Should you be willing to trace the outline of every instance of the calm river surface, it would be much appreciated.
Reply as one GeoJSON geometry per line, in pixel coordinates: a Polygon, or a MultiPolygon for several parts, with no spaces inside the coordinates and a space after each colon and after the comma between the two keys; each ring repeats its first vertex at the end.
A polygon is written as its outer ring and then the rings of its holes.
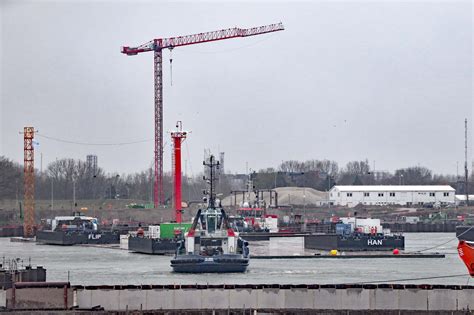
{"type": "MultiPolygon", "coordinates": [[[[468,275],[467,270],[457,255],[455,233],[405,233],[406,252],[426,249],[452,240],[451,242],[426,252],[437,252],[446,254],[446,258],[426,259],[390,259],[316,259],[274,260],[251,260],[247,273],[237,274],[172,274],[169,256],[156,256],[131,253],[125,250],[77,246],[66,247],[10,242],[9,238],[0,238],[0,258],[22,258],[26,263],[30,257],[33,265],[40,265],[47,268],[47,281],[67,281],[69,272],[71,283],[87,285],[138,284],[257,284],[265,283],[282,284],[311,284],[372,282],[377,281],[404,283],[461,284],[474,284],[468,275]],[[463,276],[445,278],[402,281],[395,280],[457,275],[463,276]]],[[[297,255],[313,253],[303,250],[303,238],[275,238],[270,241],[250,243],[251,253],[263,255],[297,255]]]]}

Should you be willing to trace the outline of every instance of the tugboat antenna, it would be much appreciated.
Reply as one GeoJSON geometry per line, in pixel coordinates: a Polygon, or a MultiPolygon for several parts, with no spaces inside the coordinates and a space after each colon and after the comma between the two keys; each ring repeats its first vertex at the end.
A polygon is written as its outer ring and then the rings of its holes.
{"type": "Polygon", "coordinates": [[[205,180],[209,181],[210,188],[208,192],[208,207],[214,209],[215,209],[215,201],[216,195],[215,190],[215,186],[214,182],[217,181],[217,177],[214,175],[216,174],[215,169],[219,169],[219,165],[220,165],[219,161],[215,161],[214,155],[210,155],[208,164],[205,160],[202,165],[209,167],[210,171],[210,175],[209,178],[204,177],[205,180]]]}

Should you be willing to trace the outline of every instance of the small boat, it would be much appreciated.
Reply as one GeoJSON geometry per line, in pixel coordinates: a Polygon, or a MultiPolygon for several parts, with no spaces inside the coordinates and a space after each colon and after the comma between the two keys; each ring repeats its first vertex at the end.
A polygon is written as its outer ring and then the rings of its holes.
{"type": "Polygon", "coordinates": [[[471,277],[474,277],[474,242],[464,241],[465,240],[460,240],[457,248],[459,256],[466,266],[471,277]]]}
{"type": "Polygon", "coordinates": [[[216,199],[214,189],[215,171],[219,166],[219,162],[214,162],[214,157],[211,155],[207,164],[205,161],[204,165],[210,167],[210,176],[207,180],[209,184],[210,188],[205,199],[207,206],[205,209],[199,209],[196,214],[191,227],[185,235],[184,240],[180,241],[174,257],[171,261],[171,266],[174,272],[183,273],[216,273],[245,272],[249,263],[249,253],[248,242],[239,237],[239,233],[234,230],[230,225],[228,216],[221,206],[220,201],[216,199]]]}
{"type": "Polygon", "coordinates": [[[474,277],[474,226],[457,226],[456,229],[456,235],[459,241],[457,249],[459,256],[466,266],[471,277],[474,277]]]}

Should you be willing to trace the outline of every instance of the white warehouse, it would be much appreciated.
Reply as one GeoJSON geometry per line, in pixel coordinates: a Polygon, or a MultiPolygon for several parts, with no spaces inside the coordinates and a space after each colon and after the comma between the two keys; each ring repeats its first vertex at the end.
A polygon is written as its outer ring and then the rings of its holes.
{"type": "Polygon", "coordinates": [[[401,185],[397,186],[393,185],[352,186],[347,186],[337,185],[332,187],[329,193],[330,204],[335,205],[353,207],[359,204],[370,205],[402,205],[406,206],[430,204],[446,205],[447,204],[455,205],[455,189],[448,185],[401,185]]]}

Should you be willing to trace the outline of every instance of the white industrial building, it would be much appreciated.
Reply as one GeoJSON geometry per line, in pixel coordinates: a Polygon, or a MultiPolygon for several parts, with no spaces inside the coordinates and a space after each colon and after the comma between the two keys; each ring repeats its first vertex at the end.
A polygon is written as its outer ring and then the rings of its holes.
{"type": "Polygon", "coordinates": [[[330,204],[335,205],[353,207],[359,204],[370,205],[397,205],[410,206],[414,205],[419,206],[426,204],[441,205],[455,205],[455,189],[448,185],[401,185],[397,186],[393,185],[354,186],[347,186],[337,185],[332,187],[329,193],[330,204]]]}
{"type": "MultiPolygon", "coordinates": [[[[456,204],[461,205],[461,204],[465,204],[466,200],[467,200],[466,195],[455,195],[456,200],[456,204]]],[[[470,205],[471,204],[474,202],[474,195],[468,195],[470,205]]]]}

